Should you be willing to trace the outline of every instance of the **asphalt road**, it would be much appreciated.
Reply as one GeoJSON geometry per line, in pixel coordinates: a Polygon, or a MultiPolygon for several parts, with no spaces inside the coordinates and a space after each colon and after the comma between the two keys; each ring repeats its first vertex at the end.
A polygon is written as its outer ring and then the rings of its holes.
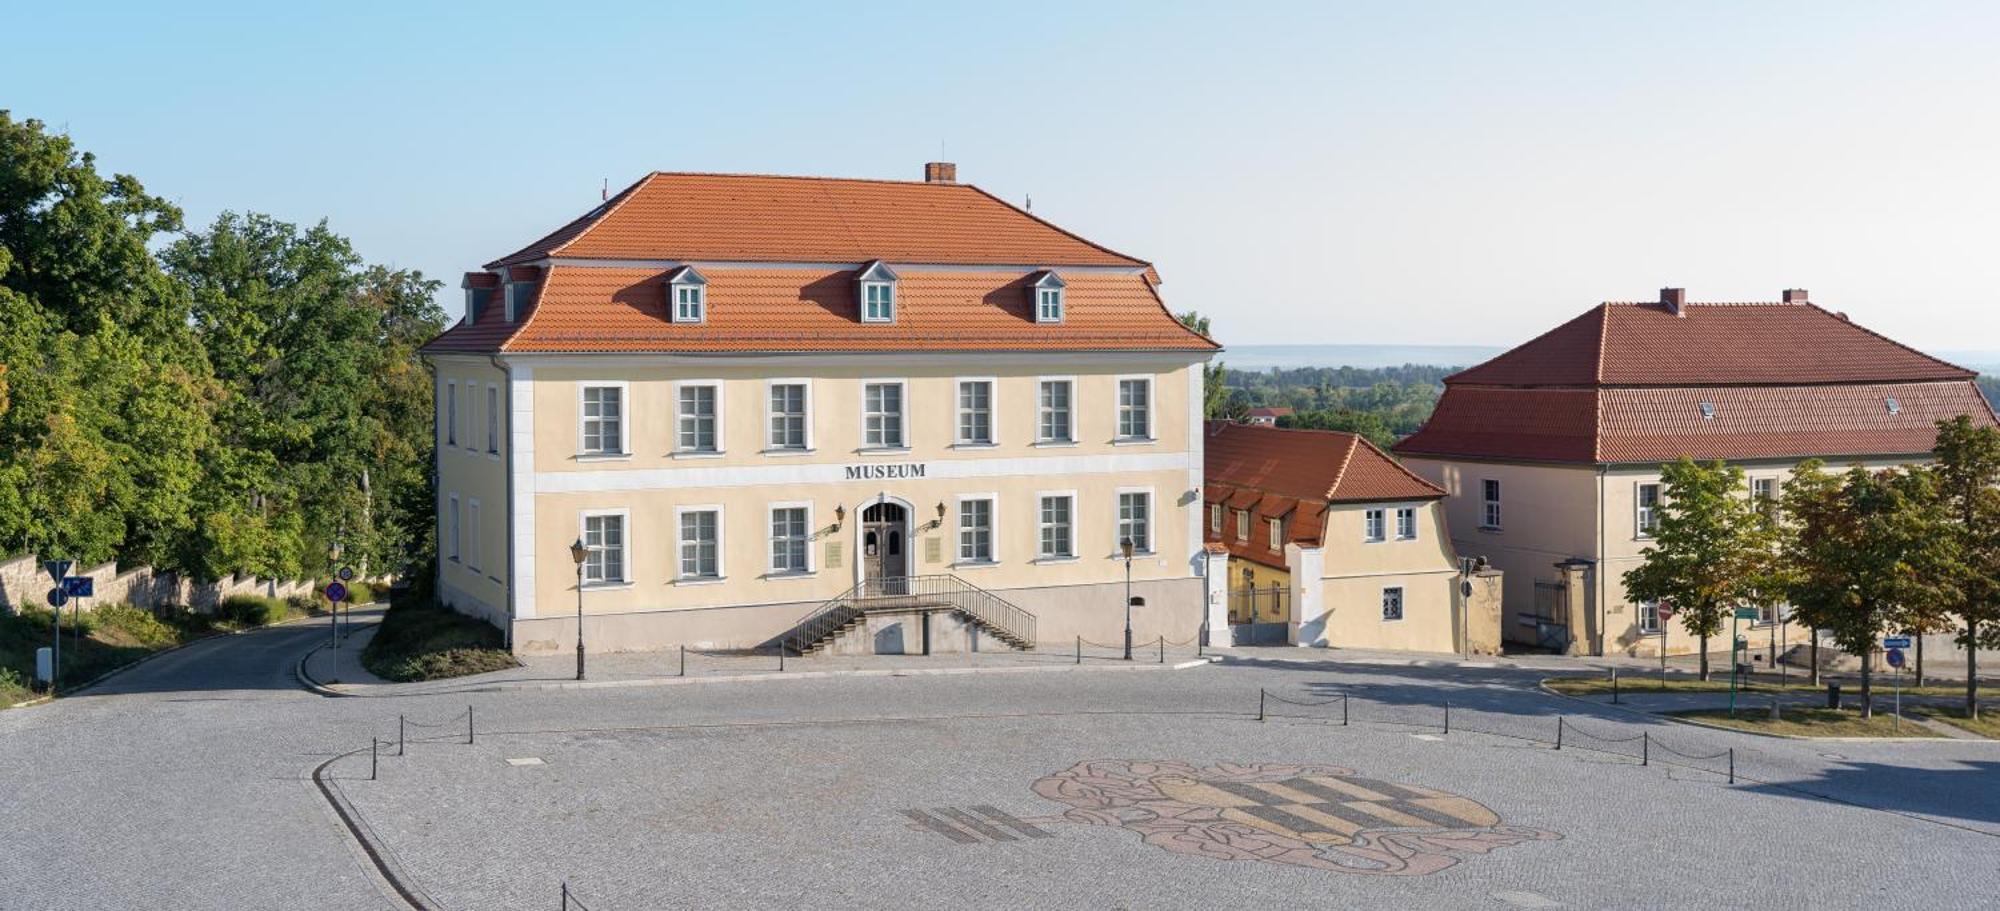
{"type": "Polygon", "coordinates": [[[1263,900],[1312,907],[1386,902],[1431,907],[1653,907],[1681,904],[1896,908],[1987,907],[2000,888],[2000,743],[1803,743],[1691,728],[1536,693],[1537,672],[1251,660],[1187,671],[874,678],[333,699],[298,690],[290,668],[325,631],[315,624],[212,640],[157,659],[83,695],[0,715],[0,835],[9,846],[0,874],[0,908],[394,908],[307,776],[322,761],[396,732],[396,716],[443,723],[472,705],[480,722],[477,744],[458,743],[456,726],[383,763],[370,782],[365,754],[332,765],[339,787],[389,854],[440,907],[460,910],[552,907],[566,879],[596,911],[666,907],[1218,907],[1263,900]],[[1318,853],[1240,844],[1241,829],[1147,830],[1163,806],[1061,783],[1085,762],[1200,784],[1215,776],[1351,777],[1463,796],[1498,814],[1501,828],[1447,840],[1375,831],[1362,853],[1332,851],[1341,866],[1446,864],[1425,876],[1324,868],[1318,853]],[[980,808],[1027,820],[1047,837],[1025,835],[980,808]],[[1313,707],[1266,700],[1267,721],[1256,721],[1259,689],[1313,707]],[[1717,753],[1733,749],[1741,779],[1732,787],[1717,753]],[[1350,696],[1351,725],[1338,725],[1340,694],[1350,696]],[[1567,748],[1549,749],[1561,715],[1567,748]]]}

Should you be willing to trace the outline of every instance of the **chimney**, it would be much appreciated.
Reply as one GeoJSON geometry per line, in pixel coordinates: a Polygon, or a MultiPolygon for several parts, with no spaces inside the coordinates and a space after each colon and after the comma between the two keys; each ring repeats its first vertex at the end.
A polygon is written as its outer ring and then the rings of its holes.
{"type": "Polygon", "coordinates": [[[1808,293],[1805,289],[1787,289],[1782,292],[1782,302],[1788,304],[1805,304],[1809,302],[1808,293]]]}
{"type": "Polygon", "coordinates": [[[1663,288],[1660,292],[1660,302],[1669,312],[1678,317],[1685,317],[1686,313],[1685,309],[1686,303],[1685,288],[1663,288]]]}
{"type": "Polygon", "coordinates": [[[928,183],[956,183],[956,164],[949,162],[927,162],[924,167],[924,180],[928,183]]]}

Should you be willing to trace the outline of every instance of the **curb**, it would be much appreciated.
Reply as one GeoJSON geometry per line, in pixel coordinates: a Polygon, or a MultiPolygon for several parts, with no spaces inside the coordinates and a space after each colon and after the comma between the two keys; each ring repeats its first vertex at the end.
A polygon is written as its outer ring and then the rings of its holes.
{"type": "Polygon", "coordinates": [[[305,669],[307,658],[326,646],[321,643],[298,660],[294,672],[306,688],[324,696],[347,698],[388,698],[513,691],[546,691],[724,684],[730,683],[865,677],[942,676],[1087,671],[1135,672],[1184,670],[1222,662],[1220,656],[1208,656],[1174,664],[1057,665],[983,668],[979,667],[802,671],[684,677],[656,677],[595,681],[518,682],[500,681],[486,683],[468,682],[463,687],[448,687],[406,692],[370,693],[339,690],[315,680],[305,669]]]}
{"type": "Polygon", "coordinates": [[[424,911],[434,911],[435,906],[421,897],[421,889],[413,887],[414,878],[407,874],[386,847],[371,837],[359,820],[359,813],[336,787],[329,785],[324,772],[337,761],[359,754],[363,749],[355,749],[329,758],[312,769],[310,778],[349,835],[374,867],[380,877],[408,907],[424,911]]]}
{"type": "Polygon", "coordinates": [[[1836,736],[1820,737],[1749,730],[1604,702],[1600,702],[1556,691],[1546,687],[1546,678],[1535,686],[1543,694],[1602,708],[1610,709],[1663,721],[1747,736],[1811,743],[1962,743],[1977,742],[2000,743],[2000,741],[1986,738],[1964,739],[1940,735],[1931,737],[1844,737],[1836,736]]]}

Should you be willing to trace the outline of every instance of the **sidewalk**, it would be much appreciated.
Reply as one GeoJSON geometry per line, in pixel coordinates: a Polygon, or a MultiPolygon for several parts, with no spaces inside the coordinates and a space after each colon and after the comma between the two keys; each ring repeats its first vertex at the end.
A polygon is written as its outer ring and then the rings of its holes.
{"type": "MultiPolygon", "coordinates": [[[[1649,714],[1660,715],[1697,710],[1723,710],[1730,707],[1728,693],[1676,692],[1649,692],[1636,687],[1620,694],[1619,702],[1613,703],[1608,695],[1564,695],[1568,698],[1649,714]]],[[[1774,695],[1785,707],[1820,708],[1826,705],[1824,694],[1810,692],[1788,693],[1753,692],[1737,694],[1736,705],[1738,711],[1747,715],[1767,714],[1774,695]]],[[[1944,739],[1982,741],[1987,739],[1949,724],[1905,714],[1903,720],[1940,735],[1944,739]]],[[[1905,694],[1901,704],[1906,708],[1916,705],[1952,706],[1958,704],[1945,697],[1916,697],[1905,694]]],[[[1874,699],[1876,714],[1887,714],[1894,711],[1895,702],[1891,696],[1877,692],[1874,699]]],[[[1858,692],[1843,696],[1843,706],[1859,706],[1858,692]]],[[[1885,738],[1864,738],[1870,740],[1881,740],[1885,738]]],[[[1833,740],[1847,738],[1823,738],[1833,740]]]]}
{"type": "Polygon", "coordinates": [[[1408,651],[1302,647],[1287,645],[1260,645],[1252,646],[1209,647],[1207,654],[1222,656],[1226,661],[1270,661],[1291,663],[1440,668],[1505,669],[1558,673],[1606,673],[1614,665],[1623,671],[1650,669],[1657,674],[1658,660],[1623,657],[1567,656],[1543,654],[1523,655],[1469,655],[1408,651]]]}
{"type": "Polygon", "coordinates": [[[1079,660],[1075,650],[1008,651],[950,655],[792,656],[780,660],[776,654],[741,655],[685,651],[685,668],[680,650],[586,654],[587,679],[577,681],[575,653],[523,657],[521,667],[461,678],[407,683],[386,682],[365,670],[358,657],[378,628],[372,623],[358,626],[335,650],[323,644],[303,658],[297,669],[302,682],[316,691],[335,696],[410,696],[465,692],[599,688],[825,678],[835,676],[911,676],[1072,671],[1144,671],[1188,669],[1216,660],[1197,656],[1192,647],[1166,648],[1163,661],[1159,649],[1135,649],[1133,661],[1125,662],[1116,650],[1086,647],[1079,660]]]}

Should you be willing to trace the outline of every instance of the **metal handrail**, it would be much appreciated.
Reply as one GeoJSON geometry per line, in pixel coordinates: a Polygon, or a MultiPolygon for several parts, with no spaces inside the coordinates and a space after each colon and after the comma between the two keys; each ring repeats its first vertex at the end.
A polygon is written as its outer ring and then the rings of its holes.
{"type": "Polygon", "coordinates": [[[851,621],[857,615],[871,611],[909,607],[941,606],[961,611],[1019,647],[1032,648],[1035,642],[1036,616],[990,592],[951,574],[868,578],[836,598],[823,603],[799,621],[787,639],[792,650],[799,653],[851,621]]]}

